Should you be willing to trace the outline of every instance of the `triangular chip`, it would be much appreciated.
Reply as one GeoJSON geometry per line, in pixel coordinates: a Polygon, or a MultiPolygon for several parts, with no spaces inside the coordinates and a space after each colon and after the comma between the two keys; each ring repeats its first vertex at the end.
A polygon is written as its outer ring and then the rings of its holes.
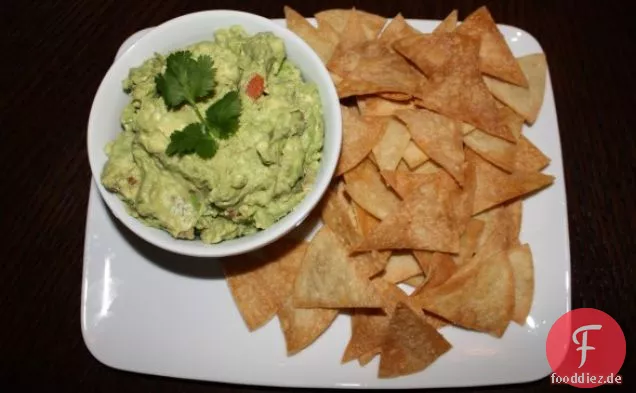
{"type": "Polygon", "coordinates": [[[484,260],[501,251],[508,249],[512,244],[514,233],[514,227],[515,223],[512,215],[505,205],[501,205],[475,216],[484,222],[484,228],[478,241],[472,261],[479,260],[484,260]]]}
{"type": "Polygon", "coordinates": [[[411,252],[397,251],[399,252],[393,252],[385,267],[385,271],[382,275],[381,278],[391,283],[398,283],[416,275],[422,274],[422,269],[411,252]]]}
{"type": "MultiPolygon", "coordinates": [[[[368,236],[379,223],[380,221],[357,204],[353,203],[358,226],[363,237],[368,236]]],[[[381,251],[373,250],[370,252],[376,262],[377,266],[385,267],[391,254],[391,251],[381,251]]]]}
{"type": "Polygon", "coordinates": [[[335,49],[337,43],[330,40],[321,35],[319,31],[313,26],[301,15],[290,7],[285,5],[284,9],[285,17],[288,29],[295,33],[314,49],[323,62],[323,63],[327,63],[335,49]]]}
{"type": "Polygon", "coordinates": [[[446,38],[452,42],[452,55],[443,63],[443,67],[438,71],[434,73],[427,83],[420,84],[421,89],[417,96],[416,104],[456,120],[461,120],[495,136],[514,142],[516,140],[514,136],[506,126],[501,124],[500,113],[496,105],[495,99],[487,88],[478,67],[478,42],[468,37],[454,33],[436,33],[434,37],[446,38]]]}
{"type": "Polygon", "coordinates": [[[386,181],[397,193],[402,199],[407,198],[409,194],[421,186],[427,183],[438,181],[441,176],[449,176],[443,171],[432,173],[417,173],[401,171],[382,171],[382,175],[386,181]]]}
{"type": "Polygon", "coordinates": [[[498,109],[499,113],[500,123],[505,127],[507,127],[510,132],[514,137],[515,141],[518,142],[521,136],[524,123],[524,118],[515,112],[509,107],[505,105],[498,101],[496,101],[496,105],[498,109]]]}
{"type": "Polygon", "coordinates": [[[515,59],[504,37],[499,30],[487,7],[482,6],[467,17],[457,29],[458,33],[469,35],[473,38],[481,40],[479,55],[480,65],[480,70],[484,73],[514,84],[525,87],[528,87],[528,81],[515,59]]]}
{"type": "Polygon", "coordinates": [[[360,163],[371,151],[377,144],[380,140],[385,132],[387,121],[360,116],[355,109],[341,106],[343,129],[343,134],[340,158],[336,170],[336,177],[350,170],[360,163]]]}
{"type": "Polygon", "coordinates": [[[383,309],[356,309],[351,316],[351,337],[343,354],[342,363],[348,362],[366,354],[375,354],[379,353],[390,321],[390,317],[383,309]]]}
{"type": "MultiPolygon", "coordinates": [[[[357,60],[358,54],[351,49],[361,46],[369,40],[363,27],[359,12],[350,12],[343,30],[340,36],[340,40],[327,64],[329,70],[342,77],[346,76],[348,72],[354,69],[357,60]]],[[[338,31],[336,27],[332,25],[333,28],[338,31]]],[[[321,19],[317,20],[321,23],[321,19]]],[[[323,21],[322,23],[329,23],[323,21]]]]}
{"type": "Polygon", "coordinates": [[[425,77],[409,64],[404,58],[384,44],[376,40],[354,48],[349,48],[348,58],[358,57],[354,69],[344,75],[343,81],[338,84],[337,89],[340,98],[356,95],[362,95],[378,93],[403,93],[408,98],[417,92],[421,84],[425,82],[425,77]]]}
{"type": "Polygon", "coordinates": [[[457,55],[459,40],[455,38],[455,34],[422,34],[418,35],[410,35],[393,42],[392,47],[398,52],[409,60],[427,76],[430,77],[442,69],[452,56],[457,55]]]}
{"type": "Polygon", "coordinates": [[[505,140],[491,135],[478,129],[477,128],[463,138],[465,144],[478,154],[483,158],[500,167],[508,172],[514,171],[515,167],[515,161],[517,149],[517,144],[505,140]]]}
{"type": "Polygon", "coordinates": [[[508,250],[508,255],[515,283],[515,302],[513,314],[513,320],[520,325],[524,325],[529,314],[532,305],[534,294],[534,271],[532,254],[529,246],[526,244],[508,250]]]}
{"type": "Polygon", "coordinates": [[[423,370],[446,352],[451,349],[451,344],[432,326],[423,321],[416,313],[403,303],[399,303],[390,321],[386,337],[382,346],[382,350],[378,376],[382,378],[392,378],[411,374],[423,370]]]}
{"type": "Polygon", "coordinates": [[[336,31],[342,34],[346,34],[345,29],[350,16],[355,12],[359,21],[363,27],[363,30],[367,39],[372,39],[376,37],[382,29],[386,22],[386,18],[375,14],[353,8],[354,9],[331,9],[319,12],[314,15],[319,24],[324,23],[330,24],[336,31]]]}
{"type": "Polygon", "coordinates": [[[294,241],[284,238],[261,250],[258,254],[254,253],[224,259],[222,264],[228,286],[240,313],[250,331],[256,330],[267,322],[275,315],[283,301],[291,294],[294,281],[308,245],[301,241],[294,241]]]}
{"type": "Polygon", "coordinates": [[[533,124],[536,120],[543,103],[546,83],[547,71],[547,62],[544,53],[538,53],[518,58],[518,62],[528,80],[529,88],[524,88],[492,78],[485,76],[484,80],[489,89],[495,97],[510,107],[520,115],[524,117],[529,124],[533,124]]]}
{"type": "Polygon", "coordinates": [[[415,110],[398,111],[397,115],[406,125],[415,143],[423,150],[425,154],[444,168],[455,178],[460,185],[464,183],[464,153],[462,140],[461,125],[459,122],[433,112],[421,109],[415,110]]]}
{"type": "Polygon", "coordinates": [[[327,226],[323,226],[311,241],[304,258],[294,286],[294,307],[311,308],[329,308],[382,307],[383,302],[366,277],[356,269],[356,265],[351,263],[346,249],[342,243],[327,226]]]}
{"type": "MultiPolygon", "coordinates": [[[[391,116],[387,121],[384,133],[372,150],[378,166],[380,170],[394,170],[397,166],[402,157],[411,137],[405,125],[391,116]]],[[[375,125],[382,122],[369,120],[375,125]]]]}
{"type": "Polygon", "coordinates": [[[406,22],[401,13],[398,13],[384,29],[380,35],[379,40],[389,45],[398,40],[407,36],[416,35],[421,33],[415,29],[406,22]]]}
{"type": "Polygon", "coordinates": [[[288,356],[296,354],[314,342],[331,324],[338,314],[338,309],[316,308],[297,308],[293,306],[293,302],[290,296],[283,304],[277,314],[284,334],[288,356]]]}
{"type": "Polygon", "coordinates": [[[535,172],[541,171],[550,164],[551,159],[547,156],[528,139],[524,136],[521,136],[517,145],[518,146],[515,159],[514,169],[518,171],[535,172]]]}
{"type": "Polygon", "coordinates": [[[374,164],[367,159],[365,159],[356,167],[344,175],[346,186],[346,191],[355,202],[371,214],[380,219],[384,219],[397,209],[400,204],[400,200],[398,196],[386,187],[379,172],[374,164]]]}
{"type": "Polygon", "coordinates": [[[427,278],[426,284],[418,288],[426,288],[428,289],[442,284],[448,280],[458,269],[458,268],[450,254],[436,252],[431,255],[427,252],[423,251],[413,251],[414,254],[423,271],[427,278]]]}
{"type": "Polygon", "coordinates": [[[409,194],[400,206],[392,213],[386,217],[362,243],[355,248],[361,251],[377,249],[408,249],[431,250],[455,253],[459,251],[459,234],[454,203],[456,202],[452,194],[439,192],[440,188],[436,181],[421,186],[409,194]]]}
{"type": "Polygon", "coordinates": [[[471,262],[463,266],[449,279],[441,285],[429,289],[425,289],[413,298],[413,302],[428,311],[434,313],[455,324],[467,328],[489,333],[500,338],[507,328],[512,317],[514,305],[514,284],[512,272],[506,251],[502,251],[488,259],[476,262],[471,262]]]}
{"type": "Polygon", "coordinates": [[[484,221],[477,219],[471,219],[467,224],[465,230],[460,239],[460,251],[458,256],[455,260],[458,265],[462,265],[468,262],[473,256],[477,248],[479,239],[485,227],[484,221]]]}
{"type": "Polygon", "coordinates": [[[444,33],[444,32],[448,33],[454,31],[457,25],[458,19],[458,10],[454,10],[434,29],[433,33],[444,33]]]}
{"type": "Polygon", "coordinates": [[[369,96],[357,96],[357,104],[361,114],[364,116],[390,116],[399,110],[410,109],[415,107],[412,101],[398,101],[386,99],[378,96],[371,95],[369,96]]]}
{"type": "Polygon", "coordinates": [[[555,177],[537,172],[528,172],[516,171],[512,173],[508,173],[484,160],[476,154],[467,154],[467,159],[473,160],[476,170],[476,186],[475,197],[473,207],[473,214],[476,214],[489,208],[512,199],[519,197],[544,188],[553,183],[555,177]]]}
{"type": "Polygon", "coordinates": [[[403,154],[403,159],[411,169],[415,169],[421,165],[425,162],[429,160],[429,157],[412,141],[410,141],[405,150],[403,154]]]}

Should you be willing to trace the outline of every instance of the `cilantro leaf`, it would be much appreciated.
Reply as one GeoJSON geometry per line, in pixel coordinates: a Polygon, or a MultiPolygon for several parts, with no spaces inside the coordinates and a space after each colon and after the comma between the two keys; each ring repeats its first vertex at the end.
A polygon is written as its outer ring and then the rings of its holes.
{"type": "Polygon", "coordinates": [[[196,153],[203,158],[211,158],[217,152],[217,143],[209,134],[205,129],[201,123],[191,123],[182,130],[178,130],[173,132],[170,137],[171,140],[166,150],[166,154],[169,156],[177,155],[182,156],[188,154],[196,153]]]}
{"type": "Polygon", "coordinates": [[[167,58],[165,72],[161,75],[156,76],[155,81],[156,87],[159,94],[164,100],[167,107],[171,108],[175,108],[186,102],[193,106],[197,100],[209,95],[213,91],[215,72],[212,59],[208,56],[204,55],[194,59],[191,52],[187,51],[181,51],[170,54],[167,58]]]}
{"type": "Polygon", "coordinates": [[[210,106],[206,111],[206,117],[207,123],[213,133],[217,138],[226,139],[235,133],[239,125],[239,118],[242,110],[242,106],[239,94],[235,91],[232,91],[224,95],[221,99],[210,106]]]}

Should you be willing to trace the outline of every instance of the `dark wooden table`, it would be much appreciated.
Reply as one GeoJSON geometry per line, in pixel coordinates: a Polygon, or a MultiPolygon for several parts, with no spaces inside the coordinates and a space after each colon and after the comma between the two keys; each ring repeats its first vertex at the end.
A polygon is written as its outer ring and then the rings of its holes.
{"type": "MultiPolygon", "coordinates": [[[[80,332],[80,294],[85,221],[90,175],[85,146],[86,125],[92,98],[120,43],[133,32],[188,12],[214,8],[240,9],[271,17],[282,17],[282,3],[252,0],[234,1],[190,1],[186,0],[138,1],[92,0],[42,1],[8,0],[0,5],[0,43],[2,58],[0,65],[1,226],[4,251],[0,264],[0,391],[11,391],[58,388],[63,392],[115,391],[122,392],[202,392],[214,389],[230,392],[251,392],[271,389],[184,381],[116,371],[101,364],[88,353],[80,332]]],[[[530,32],[541,42],[549,60],[561,132],[567,189],[571,246],[573,307],[594,307],[606,311],[620,323],[628,340],[628,354],[622,373],[630,383],[634,370],[636,303],[634,264],[636,260],[636,126],[636,56],[633,14],[618,1],[513,0],[487,1],[431,1],[395,0],[354,2],[301,0],[287,2],[306,16],[324,8],[352,6],[389,16],[401,11],[406,17],[439,19],[457,7],[461,17],[485,3],[498,22],[517,26],[530,32]]],[[[537,390],[551,386],[547,379],[533,383],[506,387],[511,390],[537,390]]]]}

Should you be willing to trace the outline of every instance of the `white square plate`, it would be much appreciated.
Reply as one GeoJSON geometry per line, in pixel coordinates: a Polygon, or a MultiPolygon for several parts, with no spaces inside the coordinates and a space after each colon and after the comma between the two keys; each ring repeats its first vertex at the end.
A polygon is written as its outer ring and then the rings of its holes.
{"type": "MultiPolygon", "coordinates": [[[[532,310],[524,327],[512,323],[501,339],[452,327],[443,327],[442,332],[454,347],[423,372],[401,378],[384,380],[377,378],[378,357],[365,367],[360,367],[355,361],[342,365],[340,360],[350,334],[349,317],[340,314],[329,329],[312,346],[292,357],[286,357],[284,339],[276,318],[254,333],[249,333],[234,303],[217,262],[213,260],[189,258],[168,253],[146,243],[117,222],[108,211],[93,183],[91,187],[86,231],[81,314],[82,331],[87,347],[99,361],[114,368],[143,373],[192,379],[244,384],[296,387],[383,388],[418,388],[476,386],[526,382],[544,377],[551,371],[545,355],[545,342],[550,327],[561,315],[570,310],[570,264],[566,196],[558,124],[550,78],[548,74],[544,104],[536,124],[525,135],[553,160],[545,172],[557,176],[553,186],[525,200],[521,240],[530,243],[534,257],[536,289],[532,310]]],[[[500,26],[516,57],[543,51],[538,42],[527,32],[508,26],[500,26]]],[[[438,21],[411,20],[412,25],[422,31],[432,31],[438,21]]],[[[140,31],[123,44],[118,55],[131,46],[146,31],[140,31]]]]}

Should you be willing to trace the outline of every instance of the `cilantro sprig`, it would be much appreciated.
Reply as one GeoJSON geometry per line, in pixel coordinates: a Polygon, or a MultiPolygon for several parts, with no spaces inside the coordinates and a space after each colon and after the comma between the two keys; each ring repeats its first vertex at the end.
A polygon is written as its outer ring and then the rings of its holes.
{"type": "Polygon", "coordinates": [[[232,91],[227,93],[205,111],[205,118],[196,105],[197,102],[211,95],[215,87],[215,72],[212,59],[208,56],[200,56],[195,59],[190,51],[181,51],[170,54],[167,59],[165,72],[155,78],[155,83],[158,94],[162,97],[168,109],[173,110],[186,104],[192,108],[200,122],[189,124],[181,130],[174,131],[170,137],[170,142],[165,151],[168,156],[194,154],[205,159],[213,158],[219,148],[216,139],[226,139],[235,133],[238,128],[242,106],[238,92],[232,91]]]}

